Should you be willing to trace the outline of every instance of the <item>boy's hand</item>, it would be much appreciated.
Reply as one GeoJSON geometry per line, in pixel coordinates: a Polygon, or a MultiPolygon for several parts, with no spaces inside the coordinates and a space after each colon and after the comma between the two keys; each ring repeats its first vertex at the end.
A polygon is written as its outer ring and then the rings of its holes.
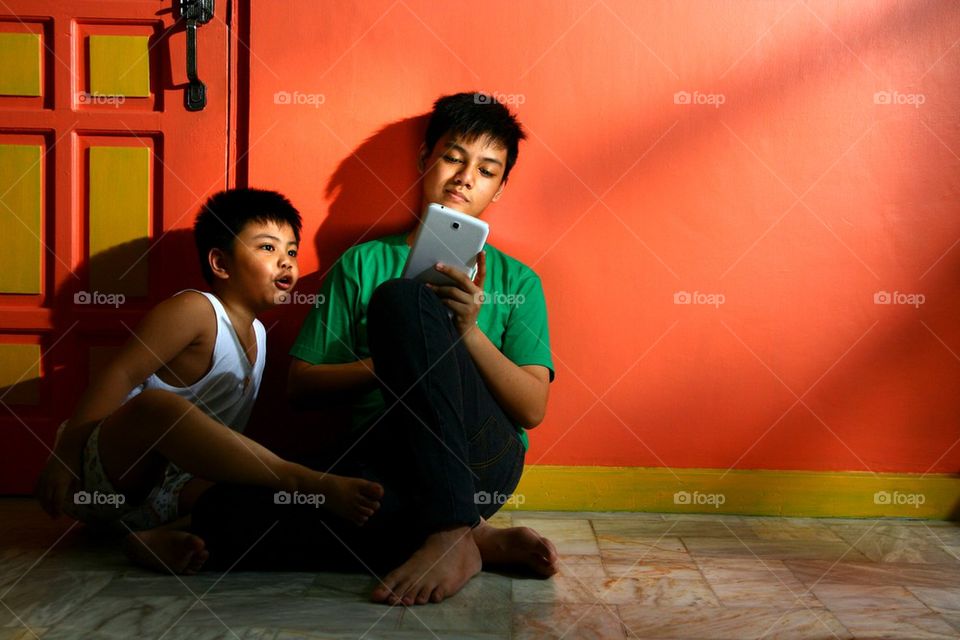
{"type": "Polygon", "coordinates": [[[427,286],[441,298],[441,302],[455,313],[453,320],[459,332],[463,336],[476,327],[477,319],[483,303],[483,287],[486,274],[485,251],[481,251],[477,256],[478,271],[475,279],[471,280],[468,275],[454,268],[438,263],[435,268],[448,277],[455,281],[455,285],[434,285],[427,282],[427,286]]]}
{"type": "Polygon", "coordinates": [[[61,514],[64,504],[68,499],[72,499],[72,493],[79,480],[78,465],[74,468],[72,456],[58,447],[48,459],[46,464],[39,477],[36,490],[36,494],[43,508],[51,517],[56,518],[61,514]]]}
{"type": "Polygon", "coordinates": [[[68,423],[63,423],[57,431],[53,450],[44,467],[37,482],[36,493],[42,507],[50,516],[55,518],[60,515],[64,503],[72,494],[74,488],[79,481],[79,470],[82,458],[82,453],[69,444],[63,435],[68,423]]]}

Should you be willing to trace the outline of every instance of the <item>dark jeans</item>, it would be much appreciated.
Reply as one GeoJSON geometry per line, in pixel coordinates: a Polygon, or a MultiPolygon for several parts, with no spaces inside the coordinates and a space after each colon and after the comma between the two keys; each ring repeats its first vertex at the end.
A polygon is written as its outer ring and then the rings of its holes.
{"type": "Polygon", "coordinates": [[[210,568],[283,569],[337,569],[365,567],[375,570],[390,568],[406,559],[429,534],[444,528],[475,524],[496,512],[517,485],[523,468],[524,448],[512,423],[486,387],[444,306],[433,292],[415,281],[398,279],[385,282],[376,289],[368,307],[368,342],[387,408],[386,414],[365,433],[356,435],[348,453],[333,465],[313,463],[314,468],[378,481],[386,488],[380,510],[361,528],[312,505],[275,504],[272,489],[218,484],[203,494],[193,512],[193,530],[206,541],[210,568]]]}

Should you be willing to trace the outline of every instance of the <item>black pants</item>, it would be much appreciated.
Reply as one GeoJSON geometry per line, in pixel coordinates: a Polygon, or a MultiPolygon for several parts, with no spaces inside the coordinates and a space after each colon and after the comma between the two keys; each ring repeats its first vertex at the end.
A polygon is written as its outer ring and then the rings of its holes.
{"type": "Polygon", "coordinates": [[[383,417],[349,446],[350,451],[333,465],[313,463],[313,468],[379,481],[386,489],[380,510],[361,528],[313,505],[275,504],[273,489],[220,484],[203,493],[193,512],[193,530],[205,540],[210,556],[207,567],[277,570],[342,569],[364,567],[377,571],[390,568],[406,559],[429,534],[443,528],[477,525],[479,518],[494,514],[516,487],[523,469],[524,448],[512,423],[490,393],[438,296],[416,281],[396,279],[381,284],[374,293],[368,308],[368,339],[375,369],[388,410],[383,417]]]}

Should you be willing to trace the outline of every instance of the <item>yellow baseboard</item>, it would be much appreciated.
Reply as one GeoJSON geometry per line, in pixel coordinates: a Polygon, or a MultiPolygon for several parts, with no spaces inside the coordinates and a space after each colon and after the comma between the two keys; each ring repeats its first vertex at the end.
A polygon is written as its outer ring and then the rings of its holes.
{"type": "Polygon", "coordinates": [[[807,517],[885,517],[954,519],[960,504],[960,476],[939,474],[904,474],[852,472],[832,472],[615,467],[582,467],[538,465],[527,467],[515,494],[503,507],[508,509],[574,511],[624,511],[728,514],[807,517]]]}

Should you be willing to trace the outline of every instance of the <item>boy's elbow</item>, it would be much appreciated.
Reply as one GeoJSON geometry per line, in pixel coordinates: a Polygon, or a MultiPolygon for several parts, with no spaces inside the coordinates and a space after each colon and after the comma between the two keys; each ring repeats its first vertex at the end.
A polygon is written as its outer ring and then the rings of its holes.
{"type": "Polygon", "coordinates": [[[532,429],[541,424],[545,416],[545,407],[541,408],[539,407],[527,412],[527,413],[523,418],[523,423],[521,426],[525,429],[532,429]]]}

